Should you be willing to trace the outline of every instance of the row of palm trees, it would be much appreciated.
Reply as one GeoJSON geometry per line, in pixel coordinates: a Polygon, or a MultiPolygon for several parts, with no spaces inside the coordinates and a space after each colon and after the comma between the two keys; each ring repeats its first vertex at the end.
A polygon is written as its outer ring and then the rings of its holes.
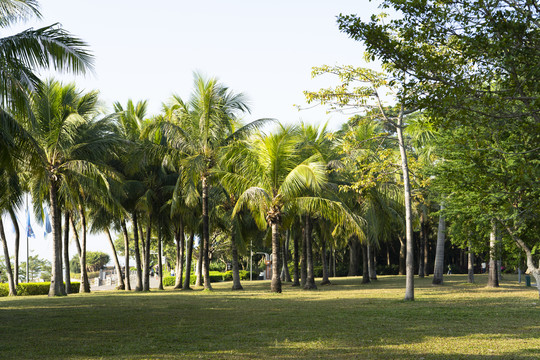
{"type": "MultiPolygon", "coordinates": [[[[242,126],[240,116],[249,110],[243,95],[234,93],[215,80],[196,75],[193,94],[187,102],[174,95],[159,116],[147,117],[145,102],[116,104],[114,114],[99,115],[97,92],[81,93],[72,84],[66,85],[50,80],[30,97],[31,116],[17,119],[23,134],[33,146],[24,158],[14,158],[19,170],[11,174],[20,188],[31,193],[36,212],[41,213],[41,204],[47,203],[51,212],[53,240],[53,278],[49,295],[63,295],[66,291],[62,283],[69,281],[67,245],[70,225],[75,229],[81,262],[82,276],[81,292],[89,291],[85,260],[87,231],[110,233],[111,228],[120,231],[125,239],[126,270],[129,266],[131,240],[127,228],[133,232],[137,277],[136,289],[149,291],[150,257],[151,241],[161,246],[163,239],[174,238],[177,246],[177,287],[188,288],[194,237],[200,236],[204,287],[211,290],[208,255],[211,235],[219,232],[230,239],[235,288],[241,288],[238,272],[238,247],[245,248],[247,238],[265,230],[272,247],[272,291],[281,292],[281,238],[287,230],[297,233],[303,228],[306,276],[295,276],[295,280],[304,279],[306,288],[314,288],[312,231],[315,227],[321,247],[333,242],[339,237],[372,244],[391,237],[393,227],[401,232],[402,197],[396,185],[396,176],[387,176],[374,186],[366,186],[361,193],[346,186],[355,175],[352,169],[374,160],[378,151],[357,144],[384,130],[373,121],[364,119],[360,127],[357,119],[332,137],[325,129],[306,125],[284,126],[271,119],[260,119],[242,126]],[[262,126],[277,125],[275,132],[264,133],[262,126]],[[64,234],[62,242],[62,217],[64,217],[64,234]],[[186,248],[185,233],[189,240],[186,248]],[[62,262],[66,271],[62,275],[62,262]]],[[[125,276],[123,287],[131,290],[129,276],[125,276]]],[[[390,140],[383,145],[396,156],[390,140]]],[[[328,271],[326,265],[324,271],[326,280],[328,271]]]]}

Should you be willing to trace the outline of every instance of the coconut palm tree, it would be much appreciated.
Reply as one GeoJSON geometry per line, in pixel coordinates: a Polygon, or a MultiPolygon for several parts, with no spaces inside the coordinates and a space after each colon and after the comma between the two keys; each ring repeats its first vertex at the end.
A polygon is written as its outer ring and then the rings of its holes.
{"type": "MultiPolygon", "coordinates": [[[[53,68],[59,70],[69,70],[79,73],[84,73],[92,69],[92,57],[87,49],[87,45],[77,38],[72,36],[57,24],[53,24],[39,29],[31,29],[9,36],[0,39],[0,108],[6,111],[11,110],[15,113],[26,115],[29,107],[28,94],[37,90],[40,85],[40,81],[35,73],[35,70],[53,68]]],[[[37,1],[33,0],[3,0],[0,9],[0,28],[5,28],[18,22],[22,22],[34,17],[41,18],[37,1]]]]}
{"type": "Polygon", "coordinates": [[[353,217],[344,210],[341,204],[316,196],[305,196],[306,191],[311,191],[315,194],[325,186],[327,180],[325,167],[318,154],[303,160],[297,145],[299,140],[297,128],[280,126],[279,131],[273,134],[265,135],[259,132],[254,139],[244,142],[244,147],[235,149],[235,155],[229,157],[236,170],[220,174],[221,181],[227,189],[231,189],[240,195],[233,211],[233,217],[244,208],[249,209],[259,229],[266,229],[268,225],[271,229],[272,249],[272,274],[271,291],[276,292],[281,292],[280,267],[280,228],[284,217],[292,213],[299,213],[308,214],[317,211],[330,216],[333,221],[346,223],[353,229],[357,223],[353,217]]]}
{"type": "Polygon", "coordinates": [[[89,180],[98,182],[106,180],[108,170],[104,161],[119,141],[115,134],[113,125],[108,118],[95,120],[97,99],[97,92],[92,92],[84,94],[77,90],[73,84],[64,85],[51,80],[44,84],[32,97],[32,109],[33,119],[28,119],[25,126],[35,147],[34,154],[29,160],[30,186],[33,192],[33,198],[36,203],[48,197],[52,228],[53,254],[53,276],[49,296],[64,295],[61,253],[62,244],[61,233],[61,206],[60,191],[63,186],[68,186],[68,180],[83,184],[89,180]]]}
{"type": "MultiPolygon", "coordinates": [[[[268,119],[257,120],[244,126],[240,126],[236,116],[249,111],[246,98],[243,94],[235,94],[227,87],[221,84],[215,78],[207,79],[196,73],[194,79],[194,89],[189,102],[184,102],[179,96],[174,96],[170,103],[165,109],[164,121],[160,124],[159,129],[164,136],[168,139],[169,151],[177,163],[181,161],[183,169],[192,173],[188,177],[193,179],[192,183],[197,184],[200,180],[201,188],[202,222],[202,234],[204,282],[205,289],[211,289],[209,273],[209,263],[208,254],[210,237],[209,218],[209,204],[208,200],[212,179],[212,170],[216,164],[218,150],[229,143],[246,135],[268,122],[268,119]]],[[[196,194],[195,189],[189,193],[196,194]]]]}

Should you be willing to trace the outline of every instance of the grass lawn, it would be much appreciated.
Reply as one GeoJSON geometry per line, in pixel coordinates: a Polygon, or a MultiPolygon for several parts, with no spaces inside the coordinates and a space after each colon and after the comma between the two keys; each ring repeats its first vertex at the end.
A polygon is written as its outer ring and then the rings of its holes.
{"type": "Polygon", "coordinates": [[[373,284],[362,285],[359,278],[332,278],[333,285],[322,287],[315,291],[304,291],[285,284],[283,294],[271,294],[268,281],[244,282],[245,291],[231,292],[229,283],[213,284],[215,290],[211,292],[197,290],[188,292],[168,290],[148,293],[104,292],[56,298],[42,296],[11,298],[0,298],[0,359],[181,359],[192,358],[225,359],[237,358],[252,359],[315,359],[540,359],[540,308],[537,289],[518,285],[514,276],[508,274],[499,289],[484,288],[487,279],[485,275],[476,275],[477,284],[467,284],[465,275],[445,275],[445,285],[437,287],[431,286],[431,277],[415,280],[415,302],[403,302],[405,277],[382,276],[373,284]]]}

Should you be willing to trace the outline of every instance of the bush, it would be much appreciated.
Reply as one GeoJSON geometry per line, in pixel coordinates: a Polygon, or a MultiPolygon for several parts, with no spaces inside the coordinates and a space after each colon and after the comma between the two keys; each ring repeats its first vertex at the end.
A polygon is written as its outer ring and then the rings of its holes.
{"type": "MultiPolygon", "coordinates": [[[[17,286],[17,295],[21,296],[44,295],[49,294],[50,282],[41,282],[39,283],[19,283],[17,286]]],[[[3,282],[0,286],[0,297],[9,295],[9,285],[3,282]]],[[[80,283],[76,282],[71,282],[71,293],[76,293],[79,291],[80,283]]]]}
{"type": "MultiPolygon", "coordinates": [[[[240,281],[241,280],[248,280],[250,279],[250,275],[249,271],[245,270],[239,270],[240,281]]],[[[231,281],[233,280],[232,271],[228,271],[224,273],[223,274],[223,281],[231,281]]],[[[253,273],[253,279],[256,280],[258,279],[258,274],[254,272],[253,273]]]]}
{"type": "Polygon", "coordinates": [[[399,265],[394,264],[392,265],[377,265],[376,267],[376,271],[377,275],[398,275],[399,271],[399,265]]]}
{"type": "MultiPolygon", "coordinates": [[[[226,273],[222,273],[218,271],[210,271],[210,282],[219,282],[224,281],[224,274],[226,273]]],[[[175,286],[176,276],[167,276],[163,278],[163,285],[166,286],[175,286]]],[[[196,275],[192,274],[190,277],[190,283],[191,285],[195,284],[196,279],[196,275]]]]}

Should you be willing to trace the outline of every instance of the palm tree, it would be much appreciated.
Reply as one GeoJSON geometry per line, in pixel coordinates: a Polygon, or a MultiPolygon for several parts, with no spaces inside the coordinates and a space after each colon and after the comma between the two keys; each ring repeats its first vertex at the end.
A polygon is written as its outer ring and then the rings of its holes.
{"type": "Polygon", "coordinates": [[[168,152],[172,154],[176,162],[182,162],[181,168],[191,172],[189,176],[195,185],[200,180],[201,188],[202,222],[202,234],[204,282],[205,289],[211,289],[209,274],[209,260],[208,255],[210,240],[209,215],[210,211],[208,199],[212,172],[217,160],[217,153],[220,148],[235,140],[240,138],[268,122],[267,118],[252,122],[242,127],[238,127],[237,115],[249,111],[246,99],[243,94],[235,94],[227,87],[221,84],[215,78],[207,79],[195,73],[194,89],[189,102],[184,102],[179,96],[174,96],[170,105],[165,108],[165,119],[159,127],[160,132],[168,139],[168,152]]]}
{"type": "Polygon", "coordinates": [[[73,84],[63,85],[54,81],[48,81],[32,97],[33,120],[29,119],[26,123],[26,130],[30,135],[35,148],[35,154],[30,159],[28,168],[31,175],[30,182],[35,202],[48,197],[51,218],[53,247],[53,276],[49,296],[64,295],[61,253],[62,246],[61,229],[61,206],[60,191],[63,186],[69,187],[69,181],[75,181],[82,185],[90,179],[95,182],[103,181],[108,176],[104,161],[109,155],[113,146],[119,143],[109,119],[93,120],[96,114],[97,92],[83,94],[77,90],[73,84]]]}
{"type": "MultiPolygon", "coordinates": [[[[27,114],[28,106],[28,94],[39,89],[40,81],[34,72],[38,69],[46,69],[51,67],[58,70],[70,70],[80,74],[92,69],[92,57],[88,51],[85,43],[69,34],[57,24],[37,29],[29,29],[11,36],[0,38],[0,106],[3,110],[10,109],[19,114],[27,114]]],[[[4,28],[20,21],[25,21],[33,17],[42,17],[36,0],[3,0],[0,9],[0,28],[4,28]]]]}
{"type": "Polygon", "coordinates": [[[302,212],[306,214],[318,211],[326,215],[332,215],[332,220],[336,222],[342,221],[348,224],[352,229],[357,223],[343,210],[340,204],[320,197],[312,196],[305,196],[306,191],[311,191],[316,194],[325,185],[327,180],[325,166],[317,154],[303,161],[297,145],[299,139],[297,128],[280,126],[280,130],[276,134],[265,135],[259,132],[251,142],[244,142],[244,147],[235,149],[235,154],[229,157],[236,170],[220,174],[221,183],[230,191],[241,194],[233,210],[233,216],[246,207],[251,213],[259,229],[271,228],[272,250],[272,277],[271,288],[272,292],[281,292],[280,267],[280,228],[284,217],[292,213],[302,212]]]}

